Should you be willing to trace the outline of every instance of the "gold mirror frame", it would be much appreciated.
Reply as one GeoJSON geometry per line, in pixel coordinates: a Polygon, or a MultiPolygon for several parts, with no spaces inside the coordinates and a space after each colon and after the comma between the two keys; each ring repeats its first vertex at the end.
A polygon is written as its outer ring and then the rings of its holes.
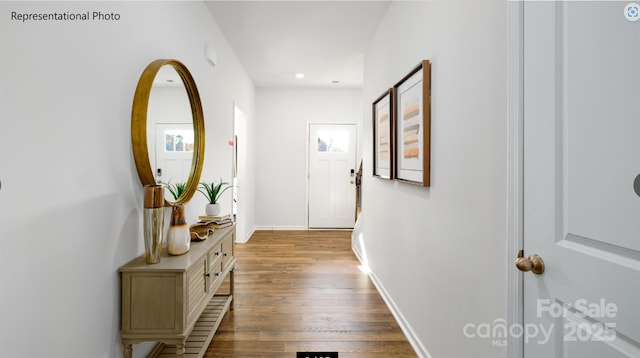
{"type": "Polygon", "coordinates": [[[190,173],[185,186],[185,191],[174,203],[165,199],[165,205],[169,206],[186,204],[194,195],[198,187],[203,164],[205,136],[204,131],[204,117],[199,94],[194,80],[186,66],[177,60],[171,59],[159,59],[150,63],[145,69],[141,75],[135,92],[132,111],[131,128],[133,155],[139,177],[143,186],[159,184],[155,180],[149,158],[147,132],[147,116],[148,104],[154,80],[160,68],[166,65],[172,66],[180,76],[185,87],[191,108],[194,130],[194,151],[190,173]]]}

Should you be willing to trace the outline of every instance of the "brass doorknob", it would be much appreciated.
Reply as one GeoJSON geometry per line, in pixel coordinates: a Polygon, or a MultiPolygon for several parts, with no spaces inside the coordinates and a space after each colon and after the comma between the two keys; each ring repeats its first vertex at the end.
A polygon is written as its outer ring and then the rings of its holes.
{"type": "Polygon", "coordinates": [[[517,268],[521,271],[525,272],[530,271],[535,274],[539,275],[543,273],[545,269],[544,262],[540,256],[536,254],[532,254],[527,258],[524,257],[523,249],[518,252],[518,257],[515,263],[517,268]]]}

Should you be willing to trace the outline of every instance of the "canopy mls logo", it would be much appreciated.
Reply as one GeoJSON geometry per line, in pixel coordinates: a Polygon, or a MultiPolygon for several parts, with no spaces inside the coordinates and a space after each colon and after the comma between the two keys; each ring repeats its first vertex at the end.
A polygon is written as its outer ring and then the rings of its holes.
{"type": "Polygon", "coordinates": [[[507,325],[507,321],[503,319],[497,319],[490,323],[484,323],[478,324],[468,323],[463,328],[463,334],[468,338],[477,338],[492,339],[492,346],[503,347],[507,347],[507,338],[512,337],[518,338],[523,337],[527,344],[533,339],[537,339],[537,344],[544,344],[548,342],[554,329],[554,323],[547,327],[543,324],[528,323],[523,325],[517,324],[507,325]]]}
{"type": "Polygon", "coordinates": [[[594,341],[612,341],[616,339],[615,323],[605,321],[616,317],[618,312],[617,304],[607,303],[605,299],[601,299],[596,303],[591,303],[585,299],[578,299],[573,304],[567,303],[553,302],[549,299],[538,299],[536,303],[536,317],[542,322],[530,322],[523,324],[516,323],[509,326],[506,320],[499,318],[490,323],[468,323],[462,329],[464,336],[468,338],[475,338],[490,339],[493,347],[506,347],[508,338],[524,338],[525,343],[547,344],[556,329],[562,329],[562,336],[564,341],[571,342],[579,341],[583,342],[594,341]],[[559,318],[562,318],[562,326],[555,328],[559,318]]]}

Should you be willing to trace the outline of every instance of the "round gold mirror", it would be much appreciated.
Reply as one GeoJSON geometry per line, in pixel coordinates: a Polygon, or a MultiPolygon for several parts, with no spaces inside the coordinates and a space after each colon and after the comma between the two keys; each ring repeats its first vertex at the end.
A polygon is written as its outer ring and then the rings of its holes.
{"type": "Polygon", "coordinates": [[[198,91],[194,80],[187,68],[181,62],[171,59],[160,59],[152,62],[145,68],[138,82],[133,102],[131,126],[133,155],[142,185],[167,184],[175,188],[175,185],[183,185],[180,195],[174,197],[169,190],[165,190],[165,206],[184,204],[189,201],[197,190],[204,158],[204,123],[203,112],[198,91]]]}

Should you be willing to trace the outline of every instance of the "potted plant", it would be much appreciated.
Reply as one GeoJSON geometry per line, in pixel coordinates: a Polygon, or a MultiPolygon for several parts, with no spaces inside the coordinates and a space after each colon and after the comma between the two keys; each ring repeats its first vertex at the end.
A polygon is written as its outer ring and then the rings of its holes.
{"type": "Polygon", "coordinates": [[[171,194],[173,198],[177,201],[182,195],[184,192],[186,187],[186,183],[178,183],[172,184],[171,182],[165,183],[160,183],[167,188],[171,194]]]}
{"type": "Polygon", "coordinates": [[[201,193],[207,198],[208,202],[205,210],[206,214],[211,216],[220,215],[221,207],[218,201],[221,195],[227,190],[232,187],[229,183],[225,182],[224,183],[221,178],[219,184],[214,181],[210,183],[202,182],[200,184],[198,190],[201,193]]]}

